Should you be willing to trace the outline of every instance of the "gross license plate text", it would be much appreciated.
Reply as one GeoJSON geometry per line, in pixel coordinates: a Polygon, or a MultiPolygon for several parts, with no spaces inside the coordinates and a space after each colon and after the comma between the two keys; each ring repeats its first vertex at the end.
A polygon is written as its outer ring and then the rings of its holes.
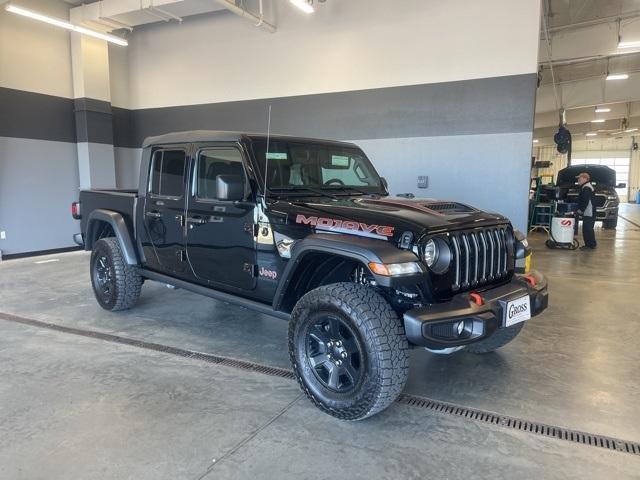
{"type": "Polygon", "coordinates": [[[517,323],[531,319],[530,299],[529,294],[525,296],[511,301],[507,303],[507,307],[505,313],[505,327],[508,327],[517,323]]]}

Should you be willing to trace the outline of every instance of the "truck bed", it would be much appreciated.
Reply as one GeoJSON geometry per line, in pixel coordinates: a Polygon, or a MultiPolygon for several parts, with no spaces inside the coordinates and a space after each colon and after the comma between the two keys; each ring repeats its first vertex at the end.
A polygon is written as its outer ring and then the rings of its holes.
{"type": "Polygon", "coordinates": [[[87,190],[81,190],[79,196],[81,212],[81,231],[84,237],[87,232],[87,224],[91,213],[97,210],[106,210],[120,213],[123,217],[129,228],[133,239],[133,227],[135,211],[135,207],[138,197],[137,190],[125,189],[89,189],[87,190]]]}

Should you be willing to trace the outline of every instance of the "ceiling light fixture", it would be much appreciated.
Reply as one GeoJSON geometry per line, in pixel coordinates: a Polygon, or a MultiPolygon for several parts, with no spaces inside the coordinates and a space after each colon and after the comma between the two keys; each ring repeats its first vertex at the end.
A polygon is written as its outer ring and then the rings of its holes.
{"type": "Polygon", "coordinates": [[[608,74],[606,78],[606,80],[624,80],[629,78],[629,75],[625,73],[621,73],[623,74],[608,74]]]}
{"type": "Polygon", "coordinates": [[[540,141],[537,139],[533,139],[532,143],[533,141],[533,143],[537,143],[540,141]]]}
{"type": "Polygon", "coordinates": [[[44,15],[12,4],[9,4],[4,7],[6,11],[20,15],[65,29],[104,40],[122,46],[127,46],[128,42],[120,37],[96,31],[80,26],[72,24],[66,21],[44,15]]]}
{"type": "Polygon", "coordinates": [[[638,128],[629,128],[623,131],[626,133],[630,133],[633,132],[638,131],[638,128]]]}
{"type": "Polygon", "coordinates": [[[597,133],[595,132],[588,132],[590,133],[586,133],[586,136],[590,137],[593,136],[597,136],[597,133]]]}
{"type": "Polygon", "coordinates": [[[607,113],[611,111],[611,109],[610,108],[602,107],[596,107],[595,109],[595,113],[607,113]]]}
{"type": "Polygon", "coordinates": [[[638,41],[626,41],[628,42],[619,41],[618,46],[617,48],[621,49],[632,48],[640,47],[640,40],[638,41]]]}
{"type": "Polygon", "coordinates": [[[314,8],[311,3],[306,0],[290,0],[291,3],[298,8],[304,12],[308,14],[315,12],[314,8]]]}
{"type": "Polygon", "coordinates": [[[595,119],[590,121],[592,122],[590,123],[604,123],[605,121],[605,119],[595,119]]]}

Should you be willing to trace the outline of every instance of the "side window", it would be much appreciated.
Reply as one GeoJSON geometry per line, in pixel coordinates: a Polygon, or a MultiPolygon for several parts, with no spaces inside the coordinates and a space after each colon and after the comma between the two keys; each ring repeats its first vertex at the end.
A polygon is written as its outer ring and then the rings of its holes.
{"type": "Polygon", "coordinates": [[[217,177],[221,175],[228,176],[237,176],[245,186],[246,182],[246,178],[241,153],[237,148],[219,148],[202,150],[198,156],[197,175],[196,194],[198,198],[208,200],[215,200],[217,197],[216,185],[217,177]]]}
{"type": "Polygon", "coordinates": [[[157,150],[153,155],[150,175],[149,192],[156,195],[171,197],[182,197],[184,193],[184,184],[186,160],[186,155],[184,151],[180,150],[157,150]]]}

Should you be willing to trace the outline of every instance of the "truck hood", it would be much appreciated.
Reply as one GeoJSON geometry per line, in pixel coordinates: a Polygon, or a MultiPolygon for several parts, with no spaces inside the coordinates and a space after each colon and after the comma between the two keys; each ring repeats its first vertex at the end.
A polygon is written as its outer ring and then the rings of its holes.
{"type": "Polygon", "coordinates": [[[314,197],[314,198],[280,200],[273,205],[272,211],[277,212],[286,217],[286,224],[315,227],[316,231],[331,231],[392,239],[398,239],[404,232],[411,231],[416,238],[425,233],[432,233],[508,223],[507,219],[500,215],[483,211],[462,203],[427,199],[412,199],[381,197],[339,197],[335,199],[314,197]]]}

